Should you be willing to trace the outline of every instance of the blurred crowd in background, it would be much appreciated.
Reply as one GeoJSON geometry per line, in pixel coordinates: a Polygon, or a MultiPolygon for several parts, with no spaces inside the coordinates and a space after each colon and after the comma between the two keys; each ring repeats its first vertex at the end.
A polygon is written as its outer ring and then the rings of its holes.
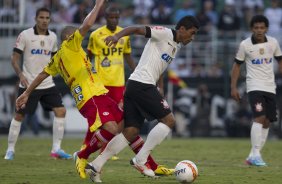
{"type": "MultiPolygon", "coordinates": [[[[204,29],[201,30],[204,32],[208,32],[212,26],[216,27],[221,30],[235,31],[241,29],[248,29],[248,24],[252,16],[256,14],[265,14],[270,20],[270,26],[269,31],[274,34],[277,34],[281,29],[282,15],[281,0],[199,0],[110,0],[109,3],[121,9],[121,25],[142,24],[160,24],[171,25],[185,15],[192,15],[197,17],[200,21],[204,29]]],[[[49,8],[53,13],[52,17],[53,23],[81,23],[81,22],[90,10],[94,2],[93,0],[26,0],[25,23],[34,23],[34,18],[36,9],[43,6],[49,8]]],[[[19,0],[1,0],[0,7],[0,16],[1,22],[17,22],[19,18],[19,0]]],[[[99,19],[98,23],[104,24],[103,19],[99,19]]],[[[103,18],[103,10],[99,15],[103,18]]]]}

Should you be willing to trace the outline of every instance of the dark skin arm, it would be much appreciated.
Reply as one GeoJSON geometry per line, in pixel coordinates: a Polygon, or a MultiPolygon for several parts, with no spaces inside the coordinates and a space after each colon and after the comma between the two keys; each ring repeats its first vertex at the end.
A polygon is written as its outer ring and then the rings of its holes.
{"type": "Polygon", "coordinates": [[[94,56],[92,52],[89,50],[87,50],[87,54],[91,62],[91,60],[92,60],[94,56]]]}
{"type": "Polygon", "coordinates": [[[282,60],[280,60],[278,61],[279,67],[279,71],[282,75],[282,60]]]}
{"type": "Polygon", "coordinates": [[[34,89],[40,84],[42,84],[40,83],[50,75],[44,71],[41,72],[41,73],[37,75],[37,76],[34,80],[28,87],[23,94],[18,97],[16,101],[16,108],[17,110],[25,108],[25,106],[29,97],[29,96],[34,89]]]}
{"type": "Polygon", "coordinates": [[[96,0],[96,5],[94,7],[84,20],[82,24],[79,28],[79,30],[80,34],[84,37],[93,25],[95,22],[99,12],[100,8],[103,6],[104,0],[96,0]]]}
{"type": "Polygon", "coordinates": [[[115,47],[118,41],[121,37],[132,35],[132,34],[137,35],[141,35],[145,36],[146,32],[146,30],[145,26],[132,26],[128,27],[124,28],[124,29],[113,36],[110,36],[105,39],[105,43],[110,47],[115,47]]]}
{"type": "Polygon", "coordinates": [[[236,63],[234,63],[231,71],[231,97],[238,102],[239,102],[241,98],[237,89],[237,84],[240,74],[240,65],[236,63]]]}
{"type": "Polygon", "coordinates": [[[131,70],[134,71],[134,70],[136,66],[136,65],[131,55],[132,54],[124,54],[124,58],[131,70]]]}
{"type": "Polygon", "coordinates": [[[158,82],[157,85],[159,89],[160,94],[164,97],[164,86],[163,77],[163,73],[160,77],[158,82]]]}
{"type": "Polygon", "coordinates": [[[18,52],[13,52],[11,59],[11,61],[13,68],[20,80],[20,82],[24,87],[28,87],[29,84],[26,78],[23,74],[21,68],[19,64],[20,62],[21,54],[17,53],[18,52]]]}

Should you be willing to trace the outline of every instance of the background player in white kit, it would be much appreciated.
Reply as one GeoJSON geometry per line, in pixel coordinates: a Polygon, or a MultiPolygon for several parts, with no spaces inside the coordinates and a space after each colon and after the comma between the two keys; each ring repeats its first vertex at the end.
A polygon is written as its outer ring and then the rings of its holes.
{"type": "Polygon", "coordinates": [[[175,119],[168,104],[157,88],[157,83],[160,77],[175,57],[177,51],[181,48],[181,44],[185,45],[192,41],[199,28],[199,22],[193,16],[185,16],[177,24],[175,30],[157,26],[155,27],[140,27],[134,26],[125,28],[120,32],[113,36],[107,37],[105,40],[106,44],[110,46],[115,46],[121,37],[132,34],[143,35],[148,38],[150,38],[145,47],[139,62],[133,73],[131,75],[127,83],[124,98],[125,128],[123,132],[114,137],[108,144],[104,151],[92,162],[86,167],[93,173],[90,175],[95,175],[96,173],[101,171],[102,167],[111,156],[118,153],[126,147],[128,143],[134,140],[139,133],[145,119],[158,119],[159,123],[151,130],[147,137],[147,139],[140,151],[131,161],[132,165],[143,174],[152,177],[156,176],[150,167],[146,164],[148,156],[155,146],[161,143],[169,133],[175,124],[175,119]]]}
{"type": "MultiPolygon", "coordinates": [[[[49,62],[51,57],[57,50],[57,38],[54,32],[47,29],[50,22],[50,16],[51,14],[49,10],[45,8],[41,8],[36,11],[36,15],[35,19],[36,23],[34,27],[25,30],[20,33],[17,39],[12,56],[12,65],[20,80],[20,83],[18,95],[21,95],[28,86],[49,62]],[[21,71],[20,62],[20,58],[23,53],[23,68],[21,71]]],[[[63,105],[61,96],[59,92],[56,88],[52,78],[50,76],[40,84],[32,94],[28,101],[25,109],[17,111],[16,112],[10,126],[8,138],[8,147],[4,159],[13,161],[15,153],[15,145],[17,141],[21,126],[21,124],[26,114],[34,114],[39,101],[40,102],[44,110],[53,111],[55,115],[53,125],[53,145],[50,156],[54,158],[67,159],[73,158],[72,156],[64,152],[61,148],[61,142],[63,137],[64,131],[65,118],[66,110],[63,105]]]]}
{"type": "Polygon", "coordinates": [[[249,101],[253,114],[253,121],[251,129],[251,143],[252,147],[249,155],[246,160],[246,164],[257,166],[266,166],[266,164],[263,160],[260,152],[266,142],[269,130],[270,122],[277,121],[276,104],[275,96],[276,92],[276,86],[274,78],[274,73],[273,69],[274,57],[279,63],[280,72],[282,72],[282,55],[278,41],[274,38],[266,35],[269,24],[268,19],[262,15],[257,15],[252,18],[250,24],[252,36],[242,41],[237,52],[231,73],[231,95],[236,101],[240,101],[240,96],[237,89],[237,83],[240,73],[240,68],[241,64],[246,63],[247,74],[246,75],[246,84],[249,101]]]}

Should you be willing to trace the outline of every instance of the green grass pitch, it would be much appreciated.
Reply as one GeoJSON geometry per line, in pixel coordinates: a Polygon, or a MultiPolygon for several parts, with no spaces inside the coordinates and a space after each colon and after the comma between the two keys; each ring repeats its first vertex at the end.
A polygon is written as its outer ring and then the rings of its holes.
{"type": "MultiPolygon", "coordinates": [[[[212,139],[194,139],[188,138],[186,139],[174,139],[166,140],[153,151],[153,156],[159,163],[164,164],[170,167],[174,167],[179,161],[187,159],[196,163],[199,171],[199,176],[193,184],[277,184],[281,183],[282,169],[282,140],[268,140],[263,151],[264,160],[268,163],[268,167],[251,167],[244,164],[244,158],[248,155],[250,146],[249,139],[228,139],[224,138],[212,139]]],[[[49,157],[49,153],[51,148],[51,138],[34,138],[20,137],[16,149],[16,156],[14,161],[7,161],[3,159],[7,143],[7,137],[2,136],[0,140],[0,184],[80,184],[93,183],[88,179],[84,180],[80,179],[75,169],[73,160],[54,160],[49,157]]],[[[129,165],[129,161],[134,154],[128,148],[119,154],[120,160],[116,161],[108,161],[104,168],[102,177],[103,183],[108,184],[178,184],[174,176],[162,177],[156,180],[144,177],[129,165]]],[[[72,153],[80,148],[82,139],[66,137],[63,142],[63,147],[67,152],[72,153]]],[[[95,155],[93,155],[89,160],[93,159],[95,155]]]]}

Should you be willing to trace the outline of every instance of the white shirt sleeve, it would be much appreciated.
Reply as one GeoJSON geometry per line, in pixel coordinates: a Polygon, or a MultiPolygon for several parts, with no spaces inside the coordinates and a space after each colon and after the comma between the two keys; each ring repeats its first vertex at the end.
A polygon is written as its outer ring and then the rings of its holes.
{"type": "Polygon", "coordinates": [[[16,48],[22,51],[25,49],[26,41],[26,37],[24,33],[25,32],[21,32],[17,38],[14,48],[16,48]]]}
{"type": "Polygon", "coordinates": [[[169,36],[169,31],[171,31],[170,29],[160,26],[152,26],[151,28],[150,26],[151,32],[151,38],[155,40],[165,40],[163,39],[169,36]]]}
{"type": "Polygon", "coordinates": [[[282,56],[282,52],[281,51],[280,46],[277,40],[275,40],[275,44],[276,42],[275,46],[276,45],[274,53],[274,56],[282,56]]]}
{"type": "Polygon", "coordinates": [[[54,38],[55,37],[54,41],[55,40],[52,50],[52,52],[56,52],[58,49],[58,45],[57,36],[55,34],[54,38]]]}
{"type": "Polygon", "coordinates": [[[245,52],[245,48],[243,42],[241,42],[239,46],[239,48],[235,57],[235,59],[239,60],[240,61],[245,61],[245,56],[246,58],[245,52]]]}

